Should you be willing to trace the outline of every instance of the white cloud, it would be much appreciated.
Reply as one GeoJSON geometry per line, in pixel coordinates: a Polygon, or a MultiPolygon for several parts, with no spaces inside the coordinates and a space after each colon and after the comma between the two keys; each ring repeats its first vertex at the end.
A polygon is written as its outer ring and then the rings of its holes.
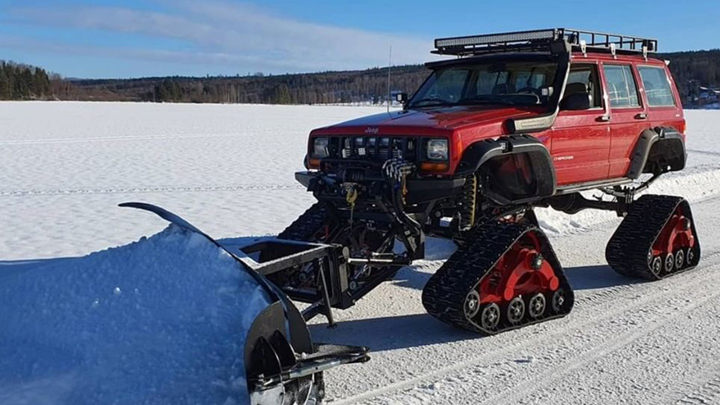
{"type": "Polygon", "coordinates": [[[196,2],[187,0],[167,4],[170,11],[160,12],[111,7],[16,8],[8,13],[15,19],[30,23],[113,32],[119,34],[141,34],[149,37],[181,40],[188,48],[181,51],[138,47],[131,49],[111,48],[104,50],[93,47],[78,47],[77,51],[110,53],[116,52],[118,57],[168,61],[178,63],[218,63],[227,66],[236,66],[239,72],[261,70],[280,72],[356,69],[386,65],[389,45],[393,47],[393,64],[418,63],[428,59],[432,41],[428,39],[309,23],[277,16],[252,5],[210,1],[196,2]]]}

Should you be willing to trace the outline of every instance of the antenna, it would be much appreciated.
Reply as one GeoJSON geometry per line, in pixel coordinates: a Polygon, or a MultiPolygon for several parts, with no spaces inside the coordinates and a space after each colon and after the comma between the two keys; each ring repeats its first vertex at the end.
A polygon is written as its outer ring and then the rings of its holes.
{"type": "Polygon", "coordinates": [[[389,52],[388,74],[387,83],[387,109],[388,115],[390,112],[391,94],[390,79],[391,75],[392,53],[392,45],[390,45],[389,52]]]}

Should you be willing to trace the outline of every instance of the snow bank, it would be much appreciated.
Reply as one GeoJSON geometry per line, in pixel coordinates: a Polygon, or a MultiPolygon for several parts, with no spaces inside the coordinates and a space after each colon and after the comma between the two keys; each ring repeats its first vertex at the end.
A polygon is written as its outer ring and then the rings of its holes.
{"type": "MultiPolygon", "coordinates": [[[[683,171],[664,175],[649,187],[651,188],[640,194],[649,194],[672,195],[684,197],[692,203],[717,195],[720,191],[720,167],[709,165],[707,166],[696,166],[688,168],[683,171]]],[[[541,227],[552,235],[572,234],[578,231],[585,231],[603,223],[619,220],[616,214],[608,211],[586,210],[571,216],[558,211],[540,208],[536,210],[541,227]]],[[[610,199],[598,191],[583,192],[586,198],[590,199],[601,195],[605,201],[610,199]]]]}
{"type": "Polygon", "coordinates": [[[114,248],[73,259],[57,259],[0,274],[0,404],[78,404],[232,404],[248,402],[245,384],[243,357],[245,333],[256,316],[268,303],[267,296],[248,274],[240,270],[237,262],[202,236],[171,226],[159,234],[122,247],[114,248]]]}

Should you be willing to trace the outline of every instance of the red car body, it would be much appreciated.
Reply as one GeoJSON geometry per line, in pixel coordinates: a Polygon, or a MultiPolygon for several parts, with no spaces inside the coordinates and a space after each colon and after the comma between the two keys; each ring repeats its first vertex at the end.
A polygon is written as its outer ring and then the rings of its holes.
{"type": "MultiPolygon", "coordinates": [[[[572,52],[571,64],[596,65],[602,89],[602,107],[576,111],[560,111],[551,128],[532,134],[550,151],[555,168],[558,187],[626,177],[635,145],[644,130],[659,127],[672,127],[685,136],[685,122],[680,97],[666,63],[662,60],[631,55],[612,55],[601,53],[588,53],[572,52]],[[640,107],[612,108],[608,100],[608,90],[604,70],[604,65],[626,65],[632,69],[640,101],[640,107]],[[663,107],[649,107],[645,89],[638,68],[643,65],[663,68],[670,82],[675,106],[663,107]]],[[[377,114],[318,129],[311,132],[309,145],[311,149],[315,137],[334,135],[349,135],[443,137],[449,138],[450,154],[449,165],[445,171],[433,174],[448,177],[452,176],[468,146],[482,139],[494,139],[511,133],[506,124],[509,119],[534,117],[543,113],[542,109],[531,107],[486,106],[455,106],[416,110],[397,111],[377,114]]]]}

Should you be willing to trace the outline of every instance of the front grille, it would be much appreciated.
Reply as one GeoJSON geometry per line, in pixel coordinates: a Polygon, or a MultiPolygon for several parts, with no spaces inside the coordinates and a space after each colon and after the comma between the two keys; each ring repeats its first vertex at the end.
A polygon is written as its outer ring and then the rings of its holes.
{"type": "Polygon", "coordinates": [[[414,137],[377,137],[357,136],[329,137],[328,148],[329,158],[340,159],[367,160],[384,161],[392,158],[401,159],[412,162],[417,162],[420,148],[418,138],[414,137]]]}

